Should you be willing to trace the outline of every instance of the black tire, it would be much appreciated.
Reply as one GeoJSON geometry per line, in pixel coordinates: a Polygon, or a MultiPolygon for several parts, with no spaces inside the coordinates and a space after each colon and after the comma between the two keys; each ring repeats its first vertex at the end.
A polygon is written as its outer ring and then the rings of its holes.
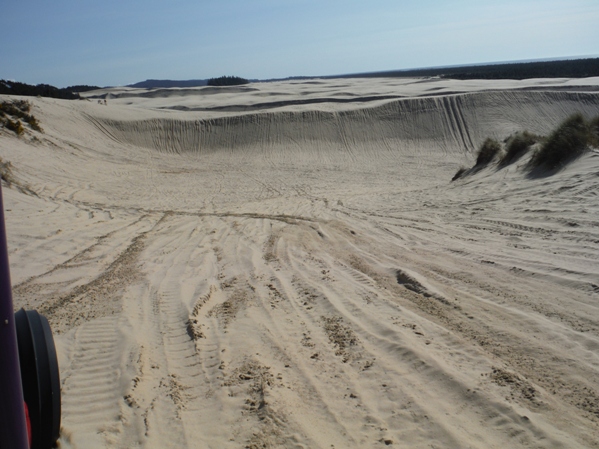
{"type": "Polygon", "coordinates": [[[32,440],[31,449],[48,449],[54,447],[59,437],[61,413],[60,378],[55,346],[50,326],[46,318],[35,311],[26,311],[22,309],[15,313],[15,319],[24,399],[28,406],[32,432],[32,440]]]}

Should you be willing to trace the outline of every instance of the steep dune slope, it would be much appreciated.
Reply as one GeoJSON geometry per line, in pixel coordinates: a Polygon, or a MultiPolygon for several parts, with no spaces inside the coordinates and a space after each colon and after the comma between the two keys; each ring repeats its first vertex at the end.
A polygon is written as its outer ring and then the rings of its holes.
{"type": "MultiPolygon", "coordinates": [[[[236,114],[158,110],[148,94],[137,103],[132,92],[122,99],[134,104],[31,100],[46,132],[18,138],[0,133],[1,157],[13,163],[14,188],[3,185],[16,306],[35,307],[47,316],[55,330],[61,369],[64,413],[61,448],[322,448],[377,447],[578,448],[598,447],[599,401],[599,176],[599,155],[593,151],[552,177],[530,178],[518,164],[502,169],[491,167],[461,181],[449,182],[459,164],[472,164],[472,153],[487,135],[502,138],[519,129],[544,134],[572,112],[599,115],[599,93],[583,92],[502,90],[473,92],[420,98],[398,90],[406,99],[351,105],[323,104],[236,114]]],[[[456,87],[429,82],[426,89],[456,87]]],[[[268,85],[250,93],[268,95],[268,85]]]]}
{"type": "Polygon", "coordinates": [[[363,157],[369,159],[385,157],[380,148],[382,142],[393,140],[401,144],[400,156],[416,151],[420,154],[460,149],[472,150],[479,142],[490,134],[512,132],[526,127],[538,133],[547,133],[563,117],[575,112],[592,113],[597,110],[599,96],[592,93],[502,91],[397,100],[378,106],[334,112],[317,110],[259,113],[198,120],[173,119],[164,117],[146,120],[119,121],[108,119],[94,120],[95,124],[112,138],[122,142],[169,153],[196,153],[203,154],[226,150],[241,154],[249,151],[251,157],[268,157],[275,161],[296,154],[326,163],[328,157],[338,155],[334,150],[346,152],[348,157],[363,157]]]}

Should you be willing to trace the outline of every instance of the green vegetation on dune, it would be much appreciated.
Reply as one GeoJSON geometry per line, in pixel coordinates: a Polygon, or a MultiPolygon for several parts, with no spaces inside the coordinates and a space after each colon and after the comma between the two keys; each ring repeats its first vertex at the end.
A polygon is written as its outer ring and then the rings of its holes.
{"type": "Polygon", "coordinates": [[[456,173],[455,174],[451,181],[453,182],[454,181],[460,178],[466,173],[468,169],[465,167],[460,167],[456,173]]]}
{"type": "Polygon", "coordinates": [[[0,160],[0,179],[5,182],[8,187],[9,187],[15,182],[12,171],[12,164],[8,161],[4,161],[1,157],[0,160]]]}
{"type": "Polygon", "coordinates": [[[30,127],[36,131],[43,132],[43,131],[37,119],[30,113],[32,104],[24,100],[16,100],[14,101],[5,101],[0,103],[0,124],[19,135],[23,134],[25,129],[22,124],[21,120],[29,124],[30,127]]]}
{"type": "Polygon", "coordinates": [[[590,138],[592,146],[597,147],[599,147],[599,116],[595,116],[589,123],[590,127],[590,138]]]}
{"type": "Polygon", "coordinates": [[[480,166],[479,167],[487,165],[494,160],[497,155],[501,152],[501,146],[499,142],[491,138],[487,138],[483,143],[480,148],[477,155],[476,166],[480,166]]]}
{"type": "Polygon", "coordinates": [[[531,168],[543,168],[554,170],[562,167],[569,162],[583,154],[589,147],[591,143],[591,126],[579,112],[570,116],[551,133],[538,151],[533,156],[530,162],[531,168]]]}
{"type": "Polygon", "coordinates": [[[538,142],[542,138],[523,130],[508,138],[506,144],[506,150],[499,164],[503,166],[510,164],[516,161],[529,150],[531,146],[538,142]]]}
{"type": "Polygon", "coordinates": [[[543,171],[547,173],[555,172],[582,155],[593,147],[599,147],[599,115],[587,121],[581,113],[575,113],[567,118],[547,137],[539,136],[526,131],[522,131],[510,136],[504,140],[505,149],[496,139],[487,138],[479,148],[475,165],[470,170],[463,167],[458,170],[452,179],[454,181],[474,173],[487,166],[497,159],[499,168],[503,168],[515,162],[532,149],[536,148],[526,166],[529,173],[543,171]]]}

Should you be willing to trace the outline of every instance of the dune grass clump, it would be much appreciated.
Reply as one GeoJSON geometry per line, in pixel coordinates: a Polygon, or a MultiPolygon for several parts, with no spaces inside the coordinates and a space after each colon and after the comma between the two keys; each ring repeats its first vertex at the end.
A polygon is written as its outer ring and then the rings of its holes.
{"type": "Polygon", "coordinates": [[[464,175],[467,170],[468,169],[464,167],[460,167],[451,180],[452,182],[460,178],[464,175]]]}
{"type": "Polygon", "coordinates": [[[24,129],[20,120],[22,120],[30,125],[31,128],[42,133],[43,131],[37,119],[30,113],[31,107],[31,103],[24,100],[16,100],[11,102],[7,101],[0,103],[0,119],[5,126],[7,128],[13,131],[18,135],[23,134],[24,129]],[[16,120],[11,119],[10,117],[16,118],[16,120]]]}
{"type": "Polygon", "coordinates": [[[478,150],[476,163],[474,167],[468,169],[464,167],[460,167],[451,180],[452,182],[463,177],[476,172],[486,166],[496,158],[502,151],[501,144],[496,140],[492,138],[487,138],[478,150]]]}
{"type": "Polygon", "coordinates": [[[12,171],[12,164],[8,161],[5,162],[1,157],[0,159],[0,179],[4,181],[9,187],[15,182],[12,171]]]}
{"type": "Polygon", "coordinates": [[[14,121],[9,118],[8,117],[5,121],[5,127],[10,130],[14,132],[19,136],[23,134],[24,132],[24,128],[20,120],[18,120],[14,121]]]}
{"type": "Polygon", "coordinates": [[[590,137],[591,141],[591,145],[597,148],[599,148],[599,116],[595,116],[590,122],[590,131],[591,135],[590,137]]]}
{"type": "Polygon", "coordinates": [[[530,133],[527,130],[522,132],[519,132],[507,139],[506,151],[501,160],[499,165],[504,166],[510,164],[518,159],[536,143],[541,139],[540,137],[530,133]]]}
{"type": "Polygon", "coordinates": [[[32,115],[28,115],[28,116],[25,120],[28,122],[32,129],[33,129],[39,132],[43,132],[43,130],[40,125],[37,119],[32,115]]]}
{"type": "Polygon", "coordinates": [[[531,169],[540,168],[544,168],[552,170],[558,169],[574,159],[582,155],[588,148],[591,143],[593,134],[591,129],[592,125],[586,121],[580,112],[570,116],[553,131],[542,146],[533,156],[530,162],[531,169]]]}
{"type": "Polygon", "coordinates": [[[497,155],[501,152],[501,144],[496,140],[492,138],[487,138],[483,143],[480,148],[477,155],[476,166],[482,167],[487,165],[494,160],[497,155]]]}
{"type": "Polygon", "coordinates": [[[590,149],[595,148],[599,149],[599,115],[587,121],[581,113],[575,113],[562,122],[548,137],[537,135],[524,131],[518,132],[510,136],[503,141],[506,147],[504,152],[500,143],[492,138],[487,138],[481,146],[478,152],[475,166],[469,169],[461,167],[451,180],[454,181],[477,172],[499,157],[499,169],[514,162],[522,156],[536,144],[540,146],[534,153],[527,164],[527,169],[531,172],[542,169],[552,171],[559,169],[580,156],[590,149]]]}

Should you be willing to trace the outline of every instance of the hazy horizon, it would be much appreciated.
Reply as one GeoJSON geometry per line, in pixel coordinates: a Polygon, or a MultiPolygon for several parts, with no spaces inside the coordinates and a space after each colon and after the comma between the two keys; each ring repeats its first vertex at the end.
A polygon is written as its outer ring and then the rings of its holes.
{"type": "MultiPolygon", "coordinates": [[[[599,58],[599,55],[584,55],[580,56],[548,58],[507,61],[500,61],[484,62],[476,64],[460,64],[443,66],[413,67],[402,69],[392,69],[374,72],[345,73],[327,74],[292,75],[282,78],[276,78],[250,79],[249,82],[266,82],[300,78],[329,78],[368,75],[378,73],[433,69],[437,69],[461,67],[473,67],[489,65],[514,64],[523,64],[531,62],[543,62],[573,60],[599,58]]],[[[111,88],[132,86],[149,81],[169,81],[176,82],[205,81],[211,78],[188,78],[184,79],[144,78],[125,85],[100,85],[99,88],[111,88]]],[[[72,86],[84,85],[84,83],[74,83],[68,86],[56,86],[54,87],[64,88],[72,86]]],[[[21,80],[4,78],[0,78],[15,82],[24,82],[21,80]]],[[[37,84],[48,84],[42,81],[37,84]]]]}
{"type": "Polygon", "coordinates": [[[379,0],[365,4],[358,2],[295,0],[282,4],[269,0],[242,2],[238,0],[195,2],[180,0],[166,4],[155,0],[145,2],[142,9],[135,3],[110,0],[99,5],[66,0],[58,4],[33,0],[26,10],[16,3],[5,4],[0,22],[8,41],[0,50],[0,77],[32,84],[46,83],[61,87],[77,84],[121,86],[149,79],[204,79],[226,75],[265,80],[298,76],[323,76],[487,63],[591,57],[599,53],[598,37],[599,4],[590,0],[503,0],[487,6],[471,0],[459,0],[450,4],[436,0],[427,0],[416,3],[379,0]]]}

